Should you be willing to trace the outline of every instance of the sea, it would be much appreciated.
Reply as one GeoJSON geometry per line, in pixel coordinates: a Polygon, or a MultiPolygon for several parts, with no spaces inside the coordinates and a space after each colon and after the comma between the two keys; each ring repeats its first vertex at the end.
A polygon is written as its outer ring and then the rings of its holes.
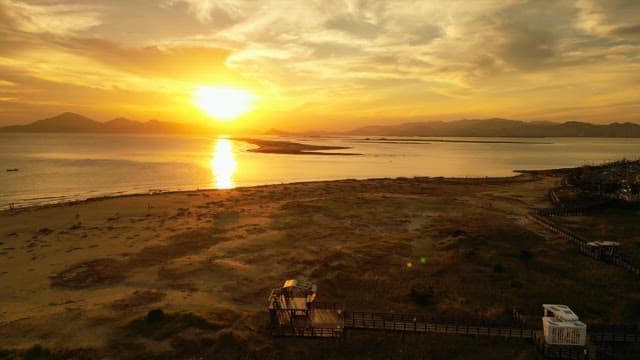
{"type": "Polygon", "coordinates": [[[0,137],[0,210],[116,195],[200,189],[223,189],[260,185],[325,180],[412,177],[481,177],[512,176],[517,169],[545,169],[600,164],[608,161],[640,158],[640,139],[614,138],[455,138],[386,137],[361,136],[331,137],[264,136],[259,139],[267,140],[290,141],[314,145],[344,146],[351,149],[336,151],[360,154],[355,156],[270,154],[247,151],[257,146],[226,137],[204,136],[2,133],[0,137]]]}

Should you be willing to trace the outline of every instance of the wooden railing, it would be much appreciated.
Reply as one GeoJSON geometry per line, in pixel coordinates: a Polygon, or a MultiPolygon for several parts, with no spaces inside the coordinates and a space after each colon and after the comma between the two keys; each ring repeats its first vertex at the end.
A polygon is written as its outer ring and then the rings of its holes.
{"type": "Polygon", "coordinates": [[[606,342],[640,342],[640,326],[633,324],[625,324],[605,325],[598,324],[589,326],[589,335],[592,341],[597,343],[606,342]]]}
{"type": "Polygon", "coordinates": [[[636,274],[640,274],[640,264],[636,263],[631,257],[625,254],[615,254],[605,259],[601,258],[601,254],[597,251],[587,245],[588,240],[577,234],[569,230],[564,228],[551,220],[545,217],[539,213],[531,213],[527,214],[527,218],[560,235],[566,238],[577,246],[579,251],[584,255],[616,265],[626,269],[636,274]]]}
{"type": "Polygon", "coordinates": [[[277,336],[300,337],[342,337],[344,334],[344,328],[332,328],[310,327],[275,327],[271,329],[272,335],[277,336]]]}
{"type": "Polygon", "coordinates": [[[588,336],[596,343],[603,342],[640,342],[640,333],[592,333],[588,336]]]}
{"type": "Polygon", "coordinates": [[[344,310],[345,306],[343,303],[320,302],[314,302],[309,305],[310,310],[311,309],[334,310],[344,310]]]}
{"type": "Polygon", "coordinates": [[[532,338],[534,330],[522,328],[494,327],[453,324],[448,324],[425,322],[423,318],[406,314],[398,314],[363,312],[347,312],[345,315],[345,328],[350,329],[363,329],[395,331],[443,333],[457,334],[522,338],[532,338]]]}

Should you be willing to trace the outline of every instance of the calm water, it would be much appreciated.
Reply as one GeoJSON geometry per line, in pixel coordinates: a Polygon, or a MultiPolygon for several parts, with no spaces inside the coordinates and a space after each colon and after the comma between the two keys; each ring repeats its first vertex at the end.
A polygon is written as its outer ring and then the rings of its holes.
{"type": "Polygon", "coordinates": [[[0,134],[0,209],[7,209],[10,203],[21,206],[49,203],[107,195],[146,193],[152,190],[183,190],[213,188],[221,188],[302,181],[355,178],[433,176],[508,176],[515,169],[538,169],[584,165],[622,158],[635,159],[640,157],[640,139],[560,138],[513,140],[543,142],[540,144],[442,143],[379,143],[356,137],[346,138],[270,138],[322,145],[336,145],[353,147],[349,151],[363,154],[359,156],[290,155],[252,153],[245,151],[255,146],[246,143],[208,137],[166,136],[48,134],[0,134]],[[19,168],[18,172],[5,172],[10,168],[19,168]]]}

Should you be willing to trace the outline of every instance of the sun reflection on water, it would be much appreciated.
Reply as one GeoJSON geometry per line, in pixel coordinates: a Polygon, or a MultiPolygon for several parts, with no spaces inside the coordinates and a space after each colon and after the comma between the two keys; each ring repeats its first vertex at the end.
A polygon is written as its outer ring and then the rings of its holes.
{"type": "Polygon", "coordinates": [[[216,181],[215,188],[220,189],[227,189],[234,188],[233,177],[235,171],[237,167],[237,163],[234,157],[232,144],[229,139],[221,138],[217,140],[217,141],[211,162],[213,175],[216,181]]]}

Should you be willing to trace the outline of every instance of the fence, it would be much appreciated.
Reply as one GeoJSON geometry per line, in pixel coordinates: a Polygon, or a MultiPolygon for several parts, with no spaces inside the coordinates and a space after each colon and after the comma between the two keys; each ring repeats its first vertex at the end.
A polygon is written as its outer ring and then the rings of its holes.
{"type": "Polygon", "coordinates": [[[346,329],[364,329],[393,331],[443,333],[485,336],[495,336],[517,338],[532,338],[534,330],[522,328],[496,327],[479,326],[455,324],[446,324],[425,322],[423,317],[418,315],[381,313],[369,312],[347,312],[345,315],[345,321],[344,325],[346,329]]]}
{"type": "Polygon", "coordinates": [[[620,324],[610,325],[596,324],[589,327],[589,332],[591,340],[596,343],[607,342],[640,342],[640,326],[633,324],[620,324]]]}
{"type": "Polygon", "coordinates": [[[338,303],[332,302],[334,303],[324,302],[314,302],[309,304],[309,309],[328,310],[338,310],[343,311],[345,307],[346,306],[342,303],[338,303]]]}
{"type": "MultiPolygon", "coordinates": [[[[602,258],[600,252],[593,248],[587,245],[588,240],[581,236],[569,230],[562,227],[548,218],[544,217],[546,213],[550,215],[550,211],[546,210],[539,211],[527,214],[527,218],[560,235],[566,238],[573,243],[578,246],[578,250],[584,255],[622,267],[636,274],[640,275],[640,264],[636,263],[628,254],[615,254],[606,258],[602,258]]],[[[553,215],[558,215],[561,211],[565,216],[579,210],[571,209],[560,209],[553,215]]]]}
{"type": "Polygon", "coordinates": [[[308,327],[272,327],[271,334],[275,336],[303,337],[342,337],[344,334],[344,328],[308,327]]]}

